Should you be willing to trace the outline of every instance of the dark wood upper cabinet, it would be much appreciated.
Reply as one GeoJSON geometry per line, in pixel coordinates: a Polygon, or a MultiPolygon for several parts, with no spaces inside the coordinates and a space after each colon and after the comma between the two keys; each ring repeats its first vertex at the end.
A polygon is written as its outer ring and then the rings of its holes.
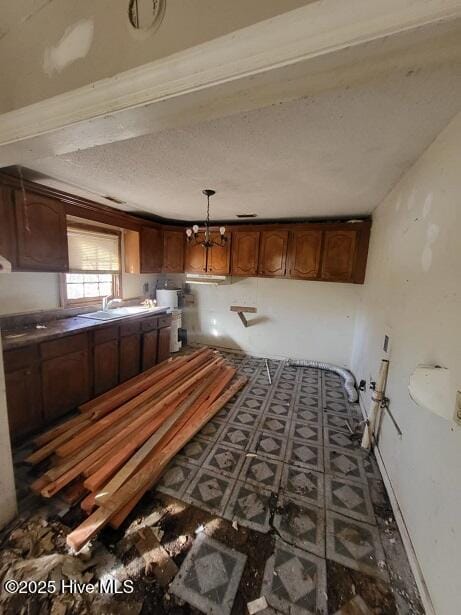
{"type": "Polygon", "coordinates": [[[140,234],[140,269],[141,273],[158,273],[162,271],[163,248],[163,240],[161,230],[149,227],[142,227],[140,234]]]}
{"type": "Polygon", "coordinates": [[[322,243],[322,231],[318,230],[295,230],[290,233],[289,241],[288,276],[297,279],[317,279],[319,275],[322,243]]]}
{"type": "Polygon", "coordinates": [[[68,255],[66,217],[64,204],[57,200],[47,197],[17,190],[14,194],[16,225],[17,255],[17,269],[32,271],[68,271],[68,255]]]}
{"type": "Polygon", "coordinates": [[[286,272],[286,264],[288,241],[288,230],[272,230],[268,231],[263,231],[261,234],[259,265],[258,271],[260,275],[278,277],[284,276],[286,272]]]}
{"type": "MultiPolygon", "coordinates": [[[[206,273],[207,269],[207,250],[202,245],[196,244],[193,240],[186,243],[185,271],[189,273],[206,273]]],[[[198,239],[203,241],[204,233],[199,233],[198,239]]]]}
{"type": "Polygon", "coordinates": [[[163,231],[163,272],[170,273],[180,273],[184,271],[184,255],[185,233],[182,231],[163,231]]]}
{"type": "Polygon", "coordinates": [[[256,276],[258,271],[258,263],[260,235],[260,231],[237,231],[232,234],[232,249],[231,247],[232,260],[231,271],[233,275],[240,276],[256,276]]]}
{"type": "MultiPolygon", "coordinates": [[[[207,264],[207,272],[216,275],[226,275],[230,273],[231,238],[230,234],[224,246],[214,246],[208,249],[207,264]]],[[[220,241],[220,233],[211,233],[211,239],[215,241],[220,241]]]]}
{"type": "Polygon", "coordinates": [[[352,229],[346,229],[342,230],[327,230],[324,234],[324,243],[321,278],[326,281],[345,282],[350,282],[354,281],[354,268],[356,252],[357,235],[357,231],[352,229]]]}

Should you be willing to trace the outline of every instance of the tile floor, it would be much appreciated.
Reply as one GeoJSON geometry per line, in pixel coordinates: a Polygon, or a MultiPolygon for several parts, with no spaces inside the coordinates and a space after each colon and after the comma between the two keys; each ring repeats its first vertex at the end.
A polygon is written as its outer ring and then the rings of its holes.
{"type": "MultiPolygon", "coordinates": [[[[274,552],[266,564],[261,592],[275,611],[300,614],[327,613],[327,562],[332,561],[381,581],[389,582],[389,574],[373,503],[373,494],[382,492],[382,483],[375,459],[366,455],[357,442],[350,441],[347,423],[354,427],[361,419],[359,407],[348,402],[340,377],[331,372],[291,366],[281,361],[269,361],[272,382],[269,386],[264,360],[233,353],[223,353],[249,380],[247,385],[183,450],[164,477],[159,490],[251,530],[265,534],[272,533],[276,539],[274,552]]],[[[223,546],[210,542],[208,546],[218,559],[223,546]]],[[[204,608],[204,612],[228,613],[229,608],[215,605],[212,610],[204,608]]],[[[185,576],[190,575],[192,550],[185,562],[185,576]]],[[[216,569],[216,575],[232,574],[220,564],[216,569]]],[[[186,593],[182,584],[177,595],[185,598],[186,593]]],[[[200,609],[198,597],[190,601],[200,609]]]]}
{"type": "MultiPolygon", "coordinates": [[[[224,518],[230,531],[218,540],[205,535],[194,537],[192,546],[170,588],[172,594],[204,613],[240,615],[246,608],[241,595],[265,596],[271,608],[264,615],[283,613],[301,615],[334,613],[358,592],[384,615],[423,613],[401,539],[392,516],[376,461],[350,440],[348,424],[354,427],[361,419],[358,405],[348,403],[340,377],[330,372],[291,366],[281,361],[268,361],[273,385],[269,384],[264,360],[225,351],[226,359],[250,379],[246,387],[223,408],[172,461],[156,489],[158,493],[194,506],[199,514],[224,518]]],[[[30,510],[32,497],[27,486],[31,479],[21,461],[26,449],[15,451],[16,470],[21,508],[30,510]]],[[[57,499],[46,503],[59,517],[69,509],[57,499]]]]}

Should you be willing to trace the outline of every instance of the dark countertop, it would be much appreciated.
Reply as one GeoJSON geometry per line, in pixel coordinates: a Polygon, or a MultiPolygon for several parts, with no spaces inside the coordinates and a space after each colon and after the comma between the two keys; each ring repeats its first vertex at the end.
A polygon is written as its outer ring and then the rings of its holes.
{"type": "Polygon", "coordinates": [[[2,331],[2,341],[3,351],[10,350],[59,338],[72,334],[98,328],[119,324],[123,321],[155,315],[161,315],[166,313],[168,309],[166,307],[162,310],[156,310],[152,313],[146,312],[138,314],[122,317],[108,321],[93,320],[76,316],[77,317],[65,318],[44,323],[45,328],[38,328],[34,325],[26,327],[7,330],[2,331]]]}

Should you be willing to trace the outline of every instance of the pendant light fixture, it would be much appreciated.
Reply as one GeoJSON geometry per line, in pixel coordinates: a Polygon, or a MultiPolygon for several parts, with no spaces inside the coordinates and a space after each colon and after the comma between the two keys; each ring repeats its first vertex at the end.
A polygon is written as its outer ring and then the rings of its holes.
{"type": "Polygon", "coordinates": [[[186,237],[188,242],[192,242],[196,245],[201,245],[206,249],[216,246],[219,247],[224,247],[228,239],[225,235],[226,228],[222,225],[219,229],[220,236],[218,241],[211,238],[210,225],[210,197],[217,193],[211,189],[205,189],[201,192],[207,197],[207,214],[205,224],[204,238],[199,240],[199,226],[196,224],[186,230],[186,237]]]}

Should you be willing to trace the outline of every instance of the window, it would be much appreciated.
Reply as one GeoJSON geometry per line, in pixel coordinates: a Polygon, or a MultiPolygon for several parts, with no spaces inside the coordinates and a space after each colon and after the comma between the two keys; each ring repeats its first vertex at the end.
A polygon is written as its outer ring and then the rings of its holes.
{"type": "Polygon", "coordinates": [[[66,306],[101,303],[102,297],[119,294],[120,280],[120,233],[86,225],[73,225],[68,227],[69,273],[62,274],[61,283],[61,294],[62,304],[66,306]]]}

